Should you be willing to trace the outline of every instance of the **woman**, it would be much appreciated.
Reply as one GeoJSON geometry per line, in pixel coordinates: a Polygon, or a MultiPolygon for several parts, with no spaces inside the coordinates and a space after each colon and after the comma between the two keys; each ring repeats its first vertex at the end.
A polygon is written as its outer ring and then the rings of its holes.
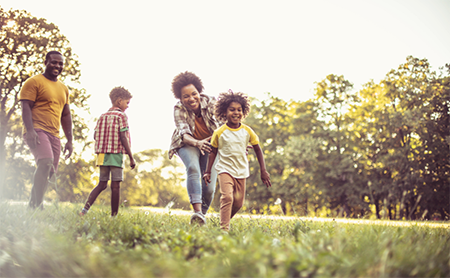
{"type": "Polygon", "coordinates": [[[186,167],[187,177],[187,190],[194,212],[191,218],[191,223],[198,223],[202,225],[206,223],[205,215],[207,212],[213,199],[216,185],[217,173],[213,167],[211,173],[210,183],[208,184],[201,178],[205,171],[207,164],[208,155],[211,150],[210,141],[213,131],[223,124],[218,121],[214,115],[214,104],[216,101],[214,97],[201,94],[204,88],[201,79],[193,73],[186,71],[175,76],[172,82],[172,91],[175,97],[179,100],[174,107],[174,119],[176,127],[172,137],[169,153],[170,160],[175,153],[180,157],[186,167]]]}

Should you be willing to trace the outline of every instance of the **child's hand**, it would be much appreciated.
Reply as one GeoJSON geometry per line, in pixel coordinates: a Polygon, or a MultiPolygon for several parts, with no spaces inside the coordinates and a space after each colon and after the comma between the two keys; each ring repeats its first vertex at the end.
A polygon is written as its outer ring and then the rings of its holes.
{"type": "Polygon", "coordinates": [[[208,186],[209,182],[210,184],[211,177],[211,173],[205,173],[203,176],[203,178],[207,186],[208,186]]]}
{"type": "Polygon", "coordinates": [[[253,146],[249,145],[247,145],[246,150],[246,154],[248,157],[249,150],[253,149],[253,146]]]}
{"type": "Polygon", "coordinates": [[[271,187],[270,174],[266,171],[261,171],[261,179],[266,186],[267,188],[271,187]]]}
{"type": "Polygon", "coordinates": [[[131,169],[134,169],[136,165],[136,163],[133,157],[130,157],[130,165],[131,169]]]}

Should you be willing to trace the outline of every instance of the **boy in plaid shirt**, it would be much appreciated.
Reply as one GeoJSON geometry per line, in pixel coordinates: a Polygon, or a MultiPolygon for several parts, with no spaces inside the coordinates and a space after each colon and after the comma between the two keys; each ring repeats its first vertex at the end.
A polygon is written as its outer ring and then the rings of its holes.
{"type": "Polygon", "coordinates": [[[122,87],[115,87],[110,93],[110,98],[113,106],[106,113],[102,114],[97,122],[94,135],[95,141],[95,152],[97,155],[96,165],[100,167],[99,181],[98,185],[92,190],[84,207],[80,213],[80,215],[86,214],[100,193],[106,189],[108,181],[111,175],[111,216],[117,215],[120,201],[120,184],[123,179],[123,154],[129,154],[131,170],[135,168],[135,162],[130,147],[130,139],[128,121],[125,111],[128,107],[130,100],[132,96],[129,91],[122,87]]]}

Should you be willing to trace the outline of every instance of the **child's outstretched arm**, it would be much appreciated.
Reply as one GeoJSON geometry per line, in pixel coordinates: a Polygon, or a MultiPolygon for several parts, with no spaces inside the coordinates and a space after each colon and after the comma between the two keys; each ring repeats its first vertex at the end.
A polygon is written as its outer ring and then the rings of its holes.
{"type": "Polygon", "coordinates": [[[127,136],[126,135],[126,131],[122,131],[124,132],[120,132],[120,138],[121,142],[127,153],[130,159],[130,165],[131,169],[134,169],[136,165],[135,161],[131,152],[130,146],[128,142],[127,136]]]}
{"type": "Polygon", "coordinates": [[[205,172],[203,176],[204,181],[205,180],[207,187],[210,182],[211,176],[211,172],[212,166],[215,160],[217,153],[217,151],[218,149],[214,147],[211,147],[211,151],[208,156],[207,166],[205,172]]]}
{"type": "Polygon", "coordinates": [[[262,150],[259,144],[253,145],[253,147],[257,158],[260,165],[261,179],[266,186],[267,188],[271,187],[270,175],[267,171],[266,169],[264,157],[262,151],[262,150]]]}

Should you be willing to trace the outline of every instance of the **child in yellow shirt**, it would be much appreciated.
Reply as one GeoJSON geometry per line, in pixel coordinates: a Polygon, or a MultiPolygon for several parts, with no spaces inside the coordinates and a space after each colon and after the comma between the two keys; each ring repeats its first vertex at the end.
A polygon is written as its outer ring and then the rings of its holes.
{"type": "Polygon", "coordinates": [[[207,167],[203,177],[208,184],[210,182],[211,174],[211,169],[217,155],[219,155],[215,168],[217,170],[220,190],[221,195],[220,200],[220,228],[228,232],[231,218],[238,212],[243,205],[245,197],[245,189],[246,179],[249,175],[249,169],[246,151],[248,143],[252,145],[260,166],[261,176],[262,181],[267,187],[271,187],[270,176],[266,169],[263,153],[259,144],[259,139],[255,132],[248,126],[240,122],[248,115],[250,108],[250,102],[248,97],[242,93],[233,93],[230,89],[229,92],[220,94],[215,108],[216,117],[227,122],[215,131],[212,136],[211,141],[212,150],[209,155],[208,160],[207,167]]]}

